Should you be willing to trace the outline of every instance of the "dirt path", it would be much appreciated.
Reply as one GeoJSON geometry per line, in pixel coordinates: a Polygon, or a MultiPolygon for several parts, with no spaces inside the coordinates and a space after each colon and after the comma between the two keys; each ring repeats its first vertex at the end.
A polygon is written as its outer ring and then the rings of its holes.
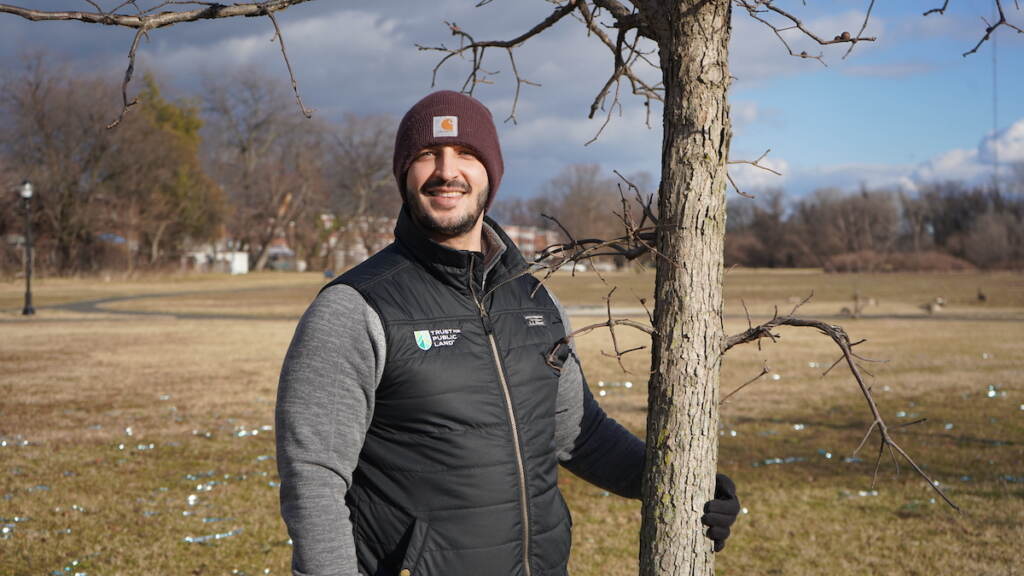
{"type": "MultiPolygon", "coordinates": [[[[248,314],[181,312],[158,310],[136,310],[112,308],[107,305],[123,302],[180,297],[294,289],[293,286],[270,287],[259,286],[248,288],[236,288],[221,290],[193,290],[110,297],[77,301],[36,308],[44,315],[31,318],[0,318],[0,323],[31,322],[69,322],[92,321],[88,318],[45,318],[45,310],[60,310],[84,314],[97,314],[121,316],[128,318],[141,316],[162,317],[184,320],[251,320],[274,321],[298,321],[299,314],[254,315],[248,314]]],[[[1004,316],[982,316],[966,314],[941,314],[929,315],[923,314],[863,314],[856,320],[905,320],[959,322],[1000,322],[1019,323],[1024,322],[1024,318],[1018,315],[1004,316]]],[[[566,306],[567,313],[574,316],[605,316],[607,310],[602,306],[566,306]]],[[[611,310],[617,316],[645,316],[645,309],[638,307],[616,307],[611,310]]],[[[833,321],[851,320],[848,316],[837,314],[827,315],[813,315],[817,319],[833,321]]],[[[724,318],[730,320],[747,318],[740,314],[725,314],[724,318]]]]}

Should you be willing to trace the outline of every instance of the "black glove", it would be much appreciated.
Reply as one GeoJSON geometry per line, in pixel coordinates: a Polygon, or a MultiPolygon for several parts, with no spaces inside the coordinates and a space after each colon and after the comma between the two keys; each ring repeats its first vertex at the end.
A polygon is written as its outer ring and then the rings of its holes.
{"type": "Polygon", "coordinates": [[[714,552],[718,552],[725,547],[725,540],[730,536],[730,527],[735,521],[740,510],[740,506],[733,481],[725,475],[718,473],[716,477],[716,483],[714,499],[706,503],[704,509],[705,514],[701,518],[702,523],[708,526],[707,536],[714,541],[714,552]]]}

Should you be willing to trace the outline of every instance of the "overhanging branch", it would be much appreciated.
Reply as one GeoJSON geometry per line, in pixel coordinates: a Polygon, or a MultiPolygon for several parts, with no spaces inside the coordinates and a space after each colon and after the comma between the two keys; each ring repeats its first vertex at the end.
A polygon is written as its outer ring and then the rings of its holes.
{"type": "Polygon", "coordinates": [[[121,6],[112,11],[52,11],[24,8],[16,5],[0,4],[0,13],[9,13],[33,21],[50,21],[54,20],[77,21],[138,29],[144,28],[152,30],[186,22],[210,19],[263,16],[269,12],[275,12],[312,0],[268,0],[263,2],[248,2],[225,4],[208,2],[172,1],[163,2],[153,7],[134,14],[125,14],[116,12],[121,6]],[[155,12],[159,8],[178,5],[198,5],[199,7],[189,10],[155,12]]]}
{"type": "Polygon", "coordinates": [[[149,31],[187,22],[238,17],[269,17],[275,29],[275,37],[279,43],[299,108],[308,119],[312,115],[302,102],[275,13],[312,0],[266,0],[262,2],[239,2],[228,5],[214,2],[183,0],[165,0],[145,9],[139,8],[136,2],[127,0],[110,10],[105,11],[93,0],[85,0],[95,11],[54,11],[31,9],[9,4],[0,4],[0,13],[8,13],[33,21],[78,21],[86,23],[130,28],[136,30],[129,52],[129,61],[122,84],[122,108],[117,118],[107,125],[108,129],[116,127],[123,119],[129,108],[137,103],[137,99],[128,99],[127,88],[133,76],[137,49],[142,37],[148,38],[149,31]],[[184,8],[186,9],[168,10],[168,8],[184,8]],[[135,12],[121,12],[122,9],[135,12]]]}

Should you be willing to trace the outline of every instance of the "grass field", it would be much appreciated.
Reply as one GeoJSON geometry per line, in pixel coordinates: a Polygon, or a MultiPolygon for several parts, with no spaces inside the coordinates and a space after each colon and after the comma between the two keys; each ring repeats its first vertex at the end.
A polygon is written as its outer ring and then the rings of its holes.
{"type": "MultiPolygon", "coordinates": [[[[297,318],[324,280],[314,274],[213,276],[122,281],[45,279],[36,284],[37,317],[21,318],[21,283],[0,283],[0,575],[287,574],[291,548],[278,512],[272,424],[277,375],[297,318]]],[[[878,300],[861,318],[839,320],[853,339],[868,338],[860,353],[889,362],[870,365],[877,402],[892,426],[926,417],[927,422],[896,431],[898,441],[938,480],[964,511],[952,512],[917,477],[884,461],[876,491],[871,490],[872,449],[865,449],[862,461],[846,462],[869,423],[869,412],[850,375],[837,370],[820,377],[838,353],[831,342],[810,329],[782,328],[780,342],[731,350],[723,364],[722,389],[727,392],[758,373],[763,361],[773,371],[723,406],[719,467],[736,481],[745,510],[717,563],[719,574],[1021,574],[1024,524],[1024,274],[889,275],[828,275],[813,271],[755,271],[736,269],[726,275],[726,332],[747,328],[741,298],[756,322],[768,318],[775,304],[784,313],[813,289],[815,297],[800,310],[807,316],[835,317],[855,293],[878,300]],[[918,306],[938,296],[948,307],[931,317],[918,306]],[[989,298],[983,304],[975,297],[980,286],[989,298]]],[[[640,505],[608,495],[565,472],[560,481],[574,515],[572,574],[636,574],[640,505]]],[[[641,434],[646,412],[645,351],[626,357],[627,375],[600,351],[612,348],[607,334],[596,332],[578,341],[589,383],[608,413],[641,434]]],[[[610,287],[591,275],[553,277],[549,284],[566,305],[583,312],[601,305],[610,287]]],[[[606,277],[618,289],[613,305],[636,315],[639,297],[650,296],[652,275],[628,273],[606,277]]],[[[640,334],[621,333],[628,345],[644,343],[640,334]]],[[[599,319],[574,314],[576,327],[599,319]]]]}

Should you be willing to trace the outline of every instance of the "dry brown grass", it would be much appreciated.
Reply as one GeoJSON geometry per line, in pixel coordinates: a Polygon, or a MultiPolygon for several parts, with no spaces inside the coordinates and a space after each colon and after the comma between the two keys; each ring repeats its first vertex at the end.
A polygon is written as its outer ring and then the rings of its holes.
{"type": "MultiPolygon", "coordinates": [[[[277,511],[274,464],[270,426],[278,372],[295,320],[196,320],[48,310],[48,303],[131,294],[205,290],[206,294],[127,301],[109,305],[111,309],[297,317],[322,282],[317,276],[266,275],[244,278],[155,279],[140,283],[57,280],[43,282],[36,291],[41,313],[32,322],[19,318],[20,286],[0,284],[0,436],[13,446],[0,447],[0,523],[14,529],[0,544],[0,574],[48,574],[78,560],[75,570],[92,574],[177,574],[286,573],[291,550],[277,511]],[[183,538],[236,531],[242,533],[208,544],[186,543],[183,538]],[[214,481],[207,492],[196,487],[214,481]]],[[[908,421],[897,412],[917,413],[928,422],[897,432],[897,439],[946,486],[965,512],[957,514],[937,503],[919,478],[884,465],[877,496],[858,496],[870,486],[871,462],[843,463],[869,422],[866,407],[849,375],[838,370],[823,378],[809,363],[830,363],[837,354],[828,340],[808,329],[782,328],[780,343],[737,348],[726,357],[721,386],[727,391],[757,373],[763,359],[780,379],[764,379],[744,390],[724,408],[720,468],[735,479],[748,514],[742,516],[718,564],[724,574],[1011,574],[1016,568],[1024,538],[1024,485],[1006,480],[1024,476],[1024,348],[1024,292],[1021,275],[842,275],[734,270],[727,277],[727,313],[742,315],[741,296],[759,320],[775,302],[788,312],[787,299],[814,288],[820,313],[835,314],[856,288],[881,302],[871,314],[905,314],[915,318],[843,320],[852,338],[868,337],[860,352],[891,361],[870,367],[879,405],[892,424],[908,421]],[[954,310],[927,320],[916,304],[943,295],[954,310]],[[752,466],[773,457],[805,459],[789,464],[752,466]],[[990,297],[984,306],[973,300],[979,284],[990,297]],[[990,384],[998,388],[996,398],[986,397],[990,384]]],[[[635,574],[639,505],[606,495],[567,473],[561,480],[575,518],[573,574],[635,574]]],[[[649,361],[642,351],[627,358],[628,376],[599,351],[611,349],[607,334],[596,333],[579,341],[587,376],[606,410],[636,432],[643,430],[646,409],[645,376],[649,361]],[[633,380],[634,388],[598,387],[598,382],[633,380]]],[[[608,289],[592,278],[558,278],[551,284],[567,305],[598,304],[608,289]]],[[[649,290],[650,276],[619,275],[621,306],[632,306],[628,293],[649,290]]],[[[726,332],[743,330],[746,320],[730,316],[726,332]]],[[[623,338],[641,344],[641,335],[622,331],[623,338]]],[[[577,327],[594,319],[575,317],[577,327]]]]}

